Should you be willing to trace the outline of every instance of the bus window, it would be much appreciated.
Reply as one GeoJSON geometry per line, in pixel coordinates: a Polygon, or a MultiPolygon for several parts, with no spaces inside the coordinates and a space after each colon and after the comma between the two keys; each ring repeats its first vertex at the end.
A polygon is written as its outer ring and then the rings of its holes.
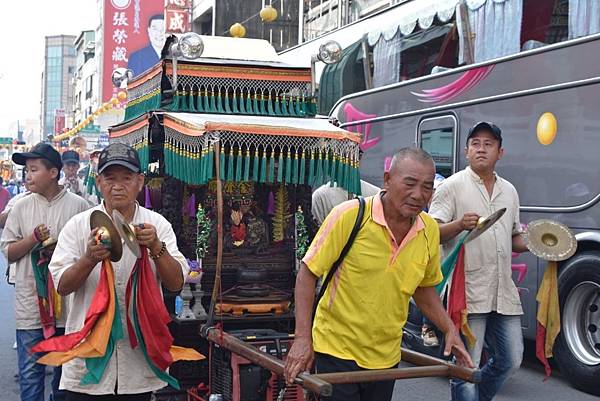
{"type": "Polygon", "coordinates": [[[417,133],[417,142],[421,148],[431,154],[436,164],[436,173],[440,174],[446,178],[455,173],[456,157],[456,143],[457,121],[453,115],[447,115],[423,119],[420,121],[417,133]]]}

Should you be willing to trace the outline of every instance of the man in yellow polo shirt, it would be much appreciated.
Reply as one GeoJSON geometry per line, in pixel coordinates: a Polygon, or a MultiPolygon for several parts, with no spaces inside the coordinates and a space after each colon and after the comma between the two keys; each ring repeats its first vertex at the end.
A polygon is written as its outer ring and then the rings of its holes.
{"type": "MultiPolygon", "coordinates": [[[[350,249],[318,304],[314,322],[311,326],[316,280],[327,273],[338,258],[350,235],[358,214],[358,202],[354,200],[345,202],[334,208],[323,223],[304,258],[297,278],[295,292],[296,314],[296,328],[295,341],[286,359],[285,378],[290,383],[299,372],[310,369],[315,360],[317,373],[393,368],[400,360],[402,330],[407,318],[409,301],[412,296],[422,312],[444,332],[446,341],[445,354],[454,353],[460,364],[473,366],[456,329],[446,313],[434,288],[441,280],[438,224],[423,211],[431,198],[435,172],[434,162],[429,154],[418,148],[403,148],[394,156],[390,170],[384,174],[384,189],[375,196],[367,198],[361,227],[350,249]]],[[[391,401],[394,381],[334,385],[330,401],[391,401]]]]}

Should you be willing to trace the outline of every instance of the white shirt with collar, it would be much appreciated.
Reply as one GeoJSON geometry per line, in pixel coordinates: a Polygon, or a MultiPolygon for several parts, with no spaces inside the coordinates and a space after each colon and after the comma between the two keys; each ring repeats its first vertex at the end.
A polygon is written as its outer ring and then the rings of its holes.
{"type": "MultiPolygon", "coordinates": [[[[116,389],[118,394],[135,394],[154,391],[167,385],[157,378],[148,365],[139,347],[132,349],[130,345],[126,325],[126,311],[125,296],[127,283],[136,262],[136,258],[129,248],[123,243],[123,255],[120,261],[112,263],[115,274],[115,285],[125,337],[118,342],[101,380],[99,384],[81,385],[80,380],[87,372],[84,359],[77,358],[63,365],[60,388],[66,390],[94,395],[114,394],[116,389]]],[[[90,231],[90,216],[93,210],[106,211],[103,203],[74,217],[63,229],[49,267],[55,283],[59,283],[64,272],[85,254],[90,231]]],[[[68,315],[65,332],[70,333],[80,330],[84,326],[85,317],[90,305],[100,278],[101,263],[95,266],[82,286],[71,295],[72,306],[68,315]]],[[[171,225],[163,216],[140,206],[136,202],[136,208],[132,224],[149,223],[156,227],[158,239],[165,242],[170,255],[179,262],[183,276],[187,276],[188,266],[185,258],[178,249],[175,235],[171,225]]],[[[151,266],[160,284],[154,261],[150,260],[151,266]]]]}
{"type": "MultiPolygon", "coordinates": [[[[448,178],[436,189],[429,210],[430,215],[444,224],[462,218],[465,213],[470,212],[486,217],[502,208],[507,209],[504,215],[492,227],[475,239],[465,245],[465,283],[468,313],[488,313],[493,311],[506,315],[519,315],[523,313],[519,294],[512,277],[511,263],[512,253],[512,236],[521,232],[519,213],[519,199],[517,191],[511,183],[494,173],[496,178],[491,198],[482,180],[469,166],[448,178]]],[[[457,238],[443,244],[446,256],[456,244],[457,238]]]]}
{"type": "MultiPolygon", "coordinates": [[[[8,245],[31,235],[36,227],[43,223],[49,228],[52,237],[57,238],[69,219],[79,213],[89,208],[88,203],[80,197],[69,192],[63,187],[59,193],[50,201],[40,194],[32,193],[19,199],[14,205],[10,211],[2,234],[1,245],[5,252],[8,245]]],[[[15,280],[15,316],[17,329],[42,329],[39,313],[38,300],[33,269],[31,259],[31,252],[15,262],[14,276],[15,280]]],[[[58,327],[64,327],[64,316],[66,312],[66,307],[63,301],[63,315],[56,323],[58,327]]]]}

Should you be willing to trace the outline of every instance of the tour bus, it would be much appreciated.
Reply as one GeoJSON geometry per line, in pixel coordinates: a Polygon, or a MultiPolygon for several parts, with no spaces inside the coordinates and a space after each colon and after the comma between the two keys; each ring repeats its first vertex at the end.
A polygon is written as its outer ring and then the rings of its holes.
{"type": "MultiPolygon", "coordinates": [[[[553,352],[563,374],[577,387],[600,395],[600,205],[600,187],[598,153],[600,146],[600,115],[596,106],[600,103],[600,75],[595,67],[600,46],[600,34],[537,48],[512,55],[345,96],[335,105],[330,114],[344,129],[362,133],[364,154],[361,164],[361,179],[382,185],[382,171],[395,149],[416,144],[433,155],[436,163],[437,172],[447,177],[467,166],[464,152],[468,130],[479,121],[493,122],[502,129],[504,155],[497,165],[498,174],[513,183],[519,193],[522,224],[539,219],[553,219],[568,225],[576,235],[578,245],[576,255],[559,264],[559,292],[562,326],[553,352]]],[[[536,293],[547,263],[528,254],[513,255],[513,270],[525,313],[522,319],[523,331],[526,338],[534,340],[536,331],[536,293]]]]}
{"type": "MultiPolygon", "coordinates": [[[[361,179],[381,186],[383,173],[394,151],[404,146],[417,145],[431,153],[436,161],[437,172],[446,177],[466,167],[464,151],[468,130],[479,121],[493,122],[502,129],[505,154],[496,166],[498,174],[513,183],[520,195],[522,224],[539,219],[553,219],[569,226],[578,240],[577,253],[559,265],[559,293],[561,312],[561,332],[554,346],[554,355],[562,373],[574,386],[600,396],[600,184],[597,154],[600,144],[600,114],[596,111],[600,100],[600,75],[596,67],[600,41],[594,15],[600,4],[590,2],[586,6],[567,0],[542,1],[442,0],[360,1],[358,18],[344,25],[332,18],[343,2],[328,0],[317,4],[304,20],[307,42],[280,53],[284,60],[304,60],[328,40],[336,40],[344,49],[342,61],[335,66],[320,68],[319,110],[344,128],[362,134],[361,179]],[[325,27],[325,33],[317,34],[317,27],[325,27]]],[[[536,294],[547,263],[527,253],[513,256],[512,267],[524,309],[522,324],[525,338],[534,340],[536,332],[536,294]]],[[[420,338],[421,319],[419,313],[410,313],[404,345],[427,353],[420,338]]],[[[428,349],[433,354],[440,349],[428,349]]]]}

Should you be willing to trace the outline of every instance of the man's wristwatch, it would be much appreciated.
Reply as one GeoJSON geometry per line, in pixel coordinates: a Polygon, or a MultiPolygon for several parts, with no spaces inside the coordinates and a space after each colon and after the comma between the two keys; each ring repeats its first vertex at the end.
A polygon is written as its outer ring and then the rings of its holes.
{"type": "Polygon", "coordinates": [[[167,250],[166,244],[163,240],[161,243],[161,248],[158,253],[154,254],[149,249],[149,256],[154,260],[158,259],[159,258],[164,254],[165,254],[167,250]]]}

